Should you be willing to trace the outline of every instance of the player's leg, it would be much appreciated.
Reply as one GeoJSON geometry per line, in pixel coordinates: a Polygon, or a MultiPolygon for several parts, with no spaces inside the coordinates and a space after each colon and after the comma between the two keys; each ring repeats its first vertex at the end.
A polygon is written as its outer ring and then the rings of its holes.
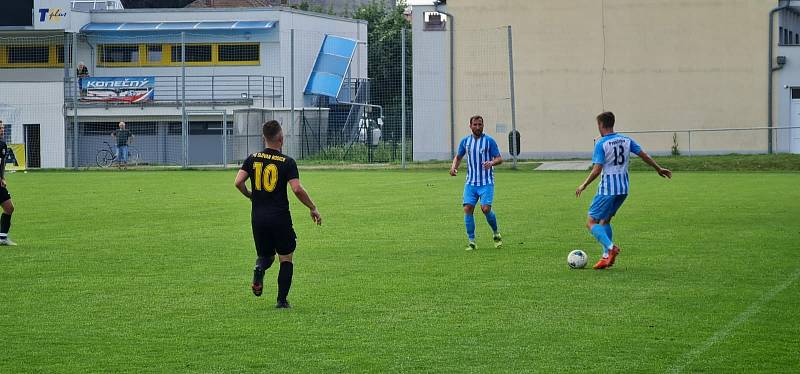
{"type": "Polygon", "coordinates": [[[495,213],[492,208],[494,193],[494,185],[489,185],[487,186],[483,186],[480,196],[481,205],[481,209],[484,214],[488,224],[489,224],[493,231],[493,239],[495,247],[498,248],[502,246],[502,240],[499,232],[495,213]]]}
{"type": "Polygon", "coordinates": [[[293,264],[292,260],[293,254],[296,248],[296,235],[293,228],[289,227],[284,232],[284,237],[277,250],[280,266],[278,277],[278,291],[276,308],[289,308],[291,307],[287,299],[291,287],[293,275],[293,264]]]}
{"type": "Polygon", "coordinates": [[[14,205],[6,188],[0,188],[0,200],[2,200],[1,206],[3,211],[0,215],[0,245],[17,245],[7,237],[10,229],[12,215],[14,211],[14,205]]]}
{"type": "Polygon", "coordinates": [[[474,209],[479,197],[475,187],[465,183],[463,198],[464,219],[466,231],[468,238],[468,244],[465,250],[472,250],[477,249],[475,242],[475,232],[474,209]]]}
{"type": "MultiPolygon", "coordinates": [[[[616,195],[613,202],[608,218],[603,220],[601,223],[602,224],[609,239],[613,242],[613,232],[611,226],[611,221],[624,202],[628,195],[616,195]]],[[[621,250],[617,245],[613,244],[612,250],[609,250],[609,262],[608,266],[610,267],[614,265],[617,256],[621,250]]]]}
{"type": "Polygon", "coordinates": [[[257,254],[257,257],[253,272],[253,278],[251,286],[252,291],[255,296],[261,296],[263,289],[263,281],[266,270],[270,267],[274,261],[275,253],[274,249],[269,246],[270,241],[268,227],[254,222],[252,224],[253,236],[257,254]]]}
{"type": "Polygon", "coordinates": [[[613,196],[596,195],[593,200],[588,213],[587,224],[587,228],[595,238],[601,245],[603,249],[602,258],[594,265],[593,269],[603,269],[609,267],[609,251],[614,248],[613,243],[606,233],[606,230],[602,222],[610,217],[609,213],[613,205],[613,196]]]}

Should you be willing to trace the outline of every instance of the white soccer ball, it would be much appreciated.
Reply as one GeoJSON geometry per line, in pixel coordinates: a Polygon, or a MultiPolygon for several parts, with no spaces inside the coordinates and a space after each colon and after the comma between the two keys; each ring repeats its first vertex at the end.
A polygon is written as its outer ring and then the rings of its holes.
{"type": "Polygon", "coordinates": [[[576,249],[570,252],[567,259],[567,262],[570,268],[577,269],[585,267],[588,261],[588,256],[584,251],[576,249]]]}

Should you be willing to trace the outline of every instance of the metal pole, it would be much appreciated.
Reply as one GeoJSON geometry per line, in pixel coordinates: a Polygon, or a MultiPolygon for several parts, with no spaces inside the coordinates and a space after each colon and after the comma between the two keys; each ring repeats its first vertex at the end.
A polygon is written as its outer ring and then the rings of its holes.
{"type": "Polygon", "coordinates": [[[516,170],[517,164],[517,153],[519,149],[519,144],[517,144],[516,135],[516,124],[515,101],[514,69],[513,62],[513,54],[512,31],[511,25],[508,25],[507,28],[509,72],[510,82],[511,117],[512,129],[512,150],[511,148],[512,156],[512,168],[516,170]]]}
{"type": "Polygon", "coordinates": [[[692,132],[691,131],[687,131],[688,135],[688,146],[687,144],[688,151],[688,155],[691,156],[692,156],[691,140],[691,136],[692,132]]]}
{"type": "Polygon", "coordinates": [[[223,126],[222,124],[223,134],[222,138],[223,140],[223,168],[227,168],[227,145],[228,141],[227,132],[227,110],[223,110],[222,118],[223,120],[223,126]]]}
{"type": "Polygon", "coordinates": [[[402,168],[406,169],[406,30],[404,27],[401,31],[401,160],[402,168]]]}
{"type": "Polygon", "coordinates": [[[188,168],[188,119],[186,109],[186,67],[185,62],[186,58],[185,39],[185,32],[181,32],[181,63],[182,85],[182,127],[182,168],[188,168]]]}
{"type": "Polygon", "coordinates": [[[288,131],[289,135],[294,128],[295,124],[295,75],[294,68],[295,70],[294,61],[295,37],[294,29],[291,29],[290,32],[290,109],[290,126],[286,128],[293,129],[288,131]]]}
{"type": "Polygon", "coordinates": [[[73,105],[73,168],[77,169],[79,165],[78,139],[80,127],[78,113],[78,98],[80,91],[77,86],[78,82],[77,71],[75,65],[77,57],[77,34],[73,32],[72,36],[71,65],[70,63],[72,73],[69,75],[75,77],[72,79],[73,105]]]}

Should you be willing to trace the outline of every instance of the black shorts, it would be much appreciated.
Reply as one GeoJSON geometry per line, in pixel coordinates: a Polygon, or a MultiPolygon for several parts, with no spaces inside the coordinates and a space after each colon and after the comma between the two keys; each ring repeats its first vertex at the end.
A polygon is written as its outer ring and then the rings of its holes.
{"type": "Polygon", "coordinates": [[[252,221],[253,236],[257,253],[259,257],[271,257],[276,253],[280,255],[288,255],[294,252],[296,248],[296,235],[293,229],[291,222],[285,223],[278,223],[260,222],[252,221]]]}
{"type": "Polygon", "coordinates": [[[6,187],[0,187],[0,203],[4,203],[6,201],[11,199],[11,196],[6,187]]]}

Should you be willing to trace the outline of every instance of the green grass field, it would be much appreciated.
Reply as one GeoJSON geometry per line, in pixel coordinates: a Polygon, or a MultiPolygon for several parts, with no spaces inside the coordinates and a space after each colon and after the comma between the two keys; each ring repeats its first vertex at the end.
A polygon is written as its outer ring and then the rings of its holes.
{"type": "Polygon", "coordinates": [[[264,297],[255,298],[248,289],[255,257],[249,223],[249,203],[233,188],[234,171],[41,172],[9,175],[8,182],[16,207],[11,236],[20,246],[0,248],[0,373],[43,372],[227,372],[426,372],[430,373],[609,372],[793,372],[799,371],[800,261],[798,257],[800,196],[798,173],[677,173],[669,182],[650,172],[633,172],[631,195],[614,222],[616,242],[624,249],[615,267],[609,271],[569,270],[565,261],[568,251],[578,247],[590,253],[590,265],[599,257],[599,247],[583,226],[595,184],[578,200],[573,194],[586,172],[498,171],[495,207],[506,247],[492,249],[490,231],[481,214],[476,215],[479,251],[467,252],[460,201],[464,176],[448,177],[446,170],[384,171],[301,171],[302,181],[323,213],[324,225],[316,228],[295,198],[291,197],[298,242],[291,310],[274,310],[276,265],[267,274],[264,297]]]}

